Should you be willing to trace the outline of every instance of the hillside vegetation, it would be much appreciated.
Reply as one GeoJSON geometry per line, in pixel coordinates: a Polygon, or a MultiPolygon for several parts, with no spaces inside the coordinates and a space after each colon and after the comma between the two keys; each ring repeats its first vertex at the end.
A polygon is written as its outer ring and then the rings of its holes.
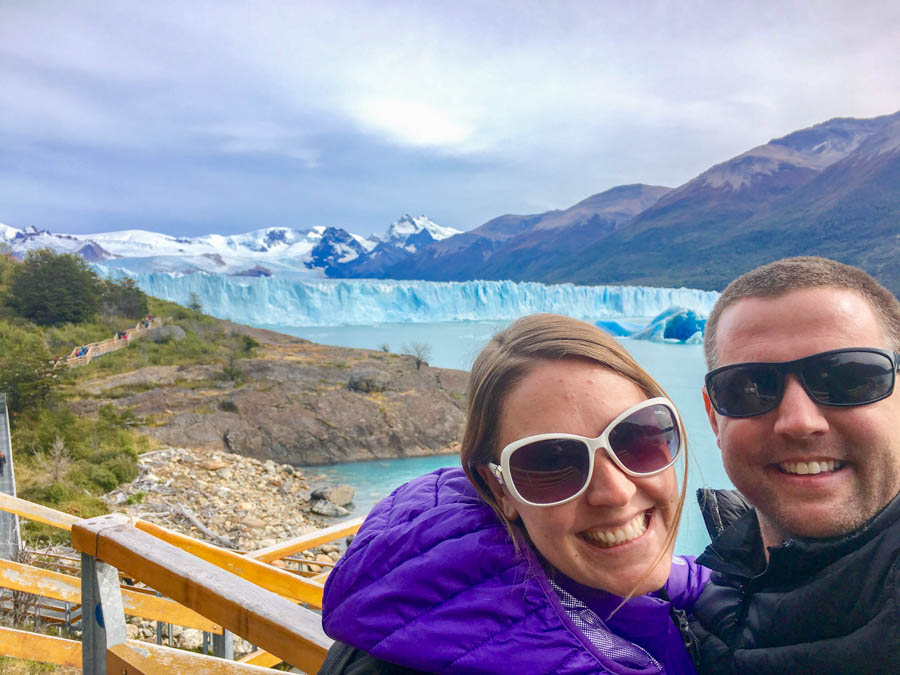
{"type": "MultiPolygon", "coordinates": [[[[23,263],[0,255],[0,392],[6,392],[15,460],[17,495],[84,518],[107,512],[99,496],[137,476],[137,454],[150,449],[154,442],[133,430],[141,421],[131,411],[106,403],[93,415],[77,415],[69,409],[79,383],[91,378],[135,370],[144,366],[219,363],[225,373],[238,357],[251,355],[257,344],[251,337],[231,334],[220,321],[197,311],[146,296],[130,280],[115,282],[101,279],[77,256],[55,254],[47,249],[30,252],[23,263]],[[126,347],[78,368],[53,367],[54,359],[68,355],[75,347],[111,338],[118,330],[131,328],[149,312],[166,318],[166,324],[180,326],[185,332],[183,339],[135,340],[126,347]]],[[[50,532],[30,522],[25,528],[25,537],[35,538],[51,537],[50,532]]]]}

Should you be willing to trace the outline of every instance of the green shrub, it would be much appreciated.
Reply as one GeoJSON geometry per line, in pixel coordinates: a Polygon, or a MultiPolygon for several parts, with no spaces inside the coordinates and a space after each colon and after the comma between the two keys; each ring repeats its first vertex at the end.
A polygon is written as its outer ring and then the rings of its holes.
{"type": "Polygon", "coordinates": [[[120,455],[111,459],[104,463],[104,468],[108,469],[115,477],[116,481],[116,485],[123,483],[128,483],[132,481],[137,477],[138,471],[136,457],[129,455],[120,455]]]}
{"type": "Polygon", "coordinates": [[[251,336],[247,335],[242,336],[242,343],[241,350],[245,355],[249,356],[253,355],[256,349],[260,347],[260,343],[251,336]]]}
{"type": "Polygon", "coordinates": [[[142,491],[137,492],[129,495],[126,500],[126,504],[131,505],[141,504],[146,496],[146,493],[142,491]]]}
{"type": "Polygon", "coordinates": [[[19,496],[24,499],[44,504],[58,505],[73,495],[71,487],[58,483],[44,483],[23,490],[19,496]]]}
{"type": "Polygon", "coordinates": [[[119,482],[115,474],[105,466],[92,466],[89,470],[89,478],[92,483],[100,488],[104,493],[112,490],[116,488],[119,482]]]}

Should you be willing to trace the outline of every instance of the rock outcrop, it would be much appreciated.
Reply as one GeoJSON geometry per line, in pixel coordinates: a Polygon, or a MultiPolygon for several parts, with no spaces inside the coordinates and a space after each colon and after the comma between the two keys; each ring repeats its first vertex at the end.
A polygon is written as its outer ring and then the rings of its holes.
{"type": "Polygon", "coordinates": [[[375,351],[324,346],[288,336],[231,324],[231,328],[250,334],[262,344],[254,358],[237,359],[227,367],[209,365],[148,367],[133,372],[96,379],[82,384],[83,398],[72,405],[78,413],[92,413],[107,402],[132,410],[140,422],[138,430],[169,446],[226,451],[258,459],[299,466],[456,452],[464,417],[465,372],[424,366],[417,370],[412,356],[375,351]]]}

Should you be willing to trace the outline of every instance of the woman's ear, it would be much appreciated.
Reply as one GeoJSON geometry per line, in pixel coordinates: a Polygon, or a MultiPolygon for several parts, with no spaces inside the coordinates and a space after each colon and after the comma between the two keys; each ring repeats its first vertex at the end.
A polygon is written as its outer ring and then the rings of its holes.
{"type": "Polygon", "coordinates": [[[516,520],[519,516],[516,502],[505,488],[501,486],[488,467],[484,465],[480,465],[476,467],[479,474],[492,493],[495,500],[505,517],[510,521],[516,520]]]}

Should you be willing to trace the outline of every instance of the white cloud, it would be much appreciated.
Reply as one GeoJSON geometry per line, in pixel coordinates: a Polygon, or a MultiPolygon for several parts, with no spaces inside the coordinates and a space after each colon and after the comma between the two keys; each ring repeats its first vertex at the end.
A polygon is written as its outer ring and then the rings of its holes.
{"type": "Polygon", "coordinates": [[[471,136],[473,130],[466,125],[450,118],[448,111],[441,107],[430,105],[421,101],[390,99],[362,100],[358,106],[360,123],[386,133],[401,142],[419,146],[452,146],[465,143],[471,136]]]}
{"type": "Polygon", "coordinates": [[[900,4],[889,0],[825,1],[767,0],[751,3],[722,3],[714,0],[654,1],[636,4],[594,1],[462,0],[452,3],[361,0],[239,2],[222,0],[135,2],[37,0],[0,4],[0,79],[5,83],[0,133],[33,144],[35,155],[45,143],[128,151],[138,166],[145,154],[211,153],[204,161],[212,175],[217,159],[227,158],[230,172],[246,157],[248,173],[267,159],[295,159],[305,169],[344,171],[348,195],[373,195],[363,184],[425,180],[443,184],[448,202],[464,189],[473,212],[483,213],[499,197],[521,196],[505,210],[550,203],[560,208],[613,184],[638,181],[675,185],[755,145],[834,116],[869,117],[900,108],[900,66],[894,37],[900,29],[900,4]],[[472,180],[446,184],[444,174],[422,175],[422,166],[404,168],[403,163],[416,149],[436,163],[470,159],[495,168],[490,180],[479,180],[483,193],[472,192],[472,180]],[[389,154],[378,167],[353,146],[367,144],[389,154]]]}

